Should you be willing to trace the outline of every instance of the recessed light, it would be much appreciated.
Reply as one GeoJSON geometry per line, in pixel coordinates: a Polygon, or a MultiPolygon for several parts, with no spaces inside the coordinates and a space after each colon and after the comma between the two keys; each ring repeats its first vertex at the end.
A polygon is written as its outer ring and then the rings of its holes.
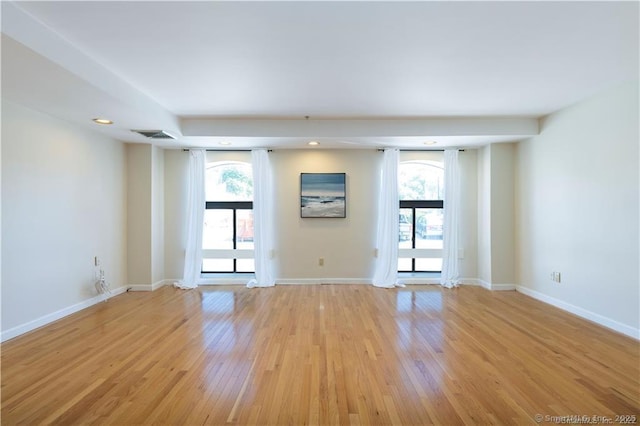
{"type": "Polygon", "coordinates": [[[433,145],[437,144],[437,141],[429,140],[431,141],[425,141],[424,144],[427,145],[433,145]]]}
{"type": "Polygon", "coordinates": [[[316,146],[320,144],[319,142],[315,141],[311,141],[307,143],[309,144],[308,145],[312,146],[316,146]]]}
{"type": "Polygon", "coordinates": [[[93,121],[98,124],[105,125],[109,125],[113,124],[113,121],[108,119],[102,118],[94,118],[93,121]]]}
{"type": "Polygon", "coordinates": [[[221,145],[227,146],[232,144],[231,143],[231,142],[226,141],[222,141],[218,143],[221,145]]]}

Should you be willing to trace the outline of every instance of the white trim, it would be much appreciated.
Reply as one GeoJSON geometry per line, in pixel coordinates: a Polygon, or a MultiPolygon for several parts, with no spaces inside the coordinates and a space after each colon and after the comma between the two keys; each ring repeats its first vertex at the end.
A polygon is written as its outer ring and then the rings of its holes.
{"type": "Polygon", "coordinates": [[[170,280],[164,279],[166,280],[161,280],[156,282],[152,284],[131,284],[126,287],[131,291],[154,291],[166,285],[169,285],[178,280],[170,280]]]}
{"type": "Polygon", "coordinates": [[[253,249],[203,249],[203,259],[251,259],[255,258],[253,249]]]}
{"type": "Polygon", "coordinates": [[[215,278],[200,278],[197,282],[198,286],[219,285],[246,285],[250,280],[255,278],[254,274],[245,277],[241,277],[223,276],[215,278]]]}
{"type": "Polygon", "coordinates": [[[546,303],[595,323],[631,337],[637,340],[640,340],[640,329],[621,323],[601,315],[576,306],[520,285],[521,286],[516,286],[516,291],[525,295],[546,303]]]}
{"type": "Polygon", "coordinates": [[[488,290],[491,290],[491,283],[488,282],[481,279],[477,279],[476,282],[477,284],[475,285],[478,285],[488,290]]]}
{"type": "Polygon", "coordinates": [[[49,314],[10,329],[3,331],[0,336],[0,341],[3,342],[21,335],[28,332],[44,326],[67,316],[114,297],[127,291],[127,286],[123,286],[116,289],[112,290],[110,295],[99,295],[49,314]]]}
{"type": "Polygon", "coordinates": [[[128,291],[136,292],[139,291],[153,291],[152,285],[148,284],[145,285],[141,284],[135,284],[131,285],[128,285],[128,291]]]}
{"type": "Polygon", "coordinates": [[[481,279],[473,278],[465,278],[460,280],[460,285],[470,285],[479,286],[491,291],[513,291],[517,289],[517,285],[513,284],[496,284],[485,281],[481,279]]]}
{"type": "Polygon", "coordinates": [[[398,272],[398,283],[405,285],[427,285],[440,284],[440,272],[398,272]]]}
{"type": "Polygon", "coordinates": [[[440,278],[426,277],[404,277],[400,276],[398,279],[398,283],[406,285],[431,285],[435,284],[440,285],[440,278]]]}
{"type": "Polygon", "coordinates": [[[490,289],[490,290],[495,291],[515,291],[517,287],[517,285],[513,284],[508,284],[505,283],[501,284],[491,284],[490,289]]]}
{"type": "Polygon", "coordinates": [[[152,291],[154,291],[164,286],[168,285],[172,285],[176,280],[170,280],[164,279],[166,280],[161,280],[153,284],[152,285],[152,291]]]}
{"type": "MultiPolygon", "coordinates": [[[[424,133],[427,128],[432,135],[444,134],[453,136],[468,135],[498,135],[522,138],[539,134],[539,124],[537,119],[525,117],[448,117],[364,119],[360,118],[320,119],[285,118],[276,120],[266,120],[262,118],[245,118],[191,117],[181,119],[181,132],[183,136],[199,136],[204,135],[226,137],[297,137],[301,134],[309,134],[309,126],[313,126],[313,136],[319,138],[326,137],[330,138],[337,137],[347,138],[355,136],[387,137],[410,136],[424,133]]],[[[11,29],[15,31],[15,24],[11,29]]]]}
{"type": "Polygon", "coordinates": [[[401,258],[442,258],[443,251],[442,249],[410,248],[400,248],[398,251],[398,256],[401,258]]]}
{"type": "Polygon", "coordinates": [[[460,279],[459,280],[459,285],[479,286],[484,288],[489,289],[488,283],[482,280],[475,278],[462,278],[460,279]]]}
{"type": "Polygon", "coordinates": [[[343,284],[351,284],[372,285],[372,278],[317,278],[313,279],[305,278],[299,279],[276,279],[276,285],[314,285],[330,284],[334,285],[343,284]]]}
{"type": "Polygon", "coordinates": [[[168,279],[162,280],[162,286],[171,286],[173,287],[175,283],[181,280],[180,278],[176,278],[174,279],[168,279]]]}
{"type": "Polygon", "coordinates": [[[478,278],[461,278],[463,279],[459,279],[459,285],[463,285],[478,286],[488,290],[491,290],[492,288],[491,284],[488,282],[478,278]]]}

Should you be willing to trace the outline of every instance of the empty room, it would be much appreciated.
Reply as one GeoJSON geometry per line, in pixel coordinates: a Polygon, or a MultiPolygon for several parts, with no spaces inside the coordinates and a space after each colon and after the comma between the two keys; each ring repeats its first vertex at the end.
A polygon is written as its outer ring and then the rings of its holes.
{"type": "Polygon", "coordinates": [[[586,2],[382,1],[1,1],[1,227],[0,420],[3,425],[34,424],[319,425],[637,424],[640,413],[640,218],[639,3],[635,1],[586,2]]]}

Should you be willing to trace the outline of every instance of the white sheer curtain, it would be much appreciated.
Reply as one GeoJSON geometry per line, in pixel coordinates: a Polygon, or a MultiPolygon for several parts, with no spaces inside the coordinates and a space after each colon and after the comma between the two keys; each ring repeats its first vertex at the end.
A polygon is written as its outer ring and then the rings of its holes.
{"type": "Polygon", "coordinates": [[[373,279],[373,286],[389,288],[399,286],[397,269],[398,265],[399,202],[398,187],[399,149],[385,149],[384,154],[379,193],[377,233],[377,248],[378,254],[373,279]]]}
{"type": "Polygon", "coordinates": [[[459,279],[458,240],[460,197],[460,179],[458,149],[452,149],[444,151],[444,208],[443,231],[443,264],[440,282],[442,286],[450,288],[458,285],[459,279]]]}
{"type": "Polygon", "coordinates": [[[270,252],[274,246],[273,229],[273,185],[271,164],[267,150],[252,150],[253,185],[254,249],[256,278],[249,281],[246,287],[268,287],[276,285],[270,256],[270,252]]]}
{"type": "Polygon", "coordinates": [[[203,228],[205,204],[205,184],[206,150],[190,150],[187,208],[187,225],[186,223],[187,235],[183,279],[173,284],[178,288],[189,289],[197,287],[200,275],[202,260],[202,248],[203,228]]]}

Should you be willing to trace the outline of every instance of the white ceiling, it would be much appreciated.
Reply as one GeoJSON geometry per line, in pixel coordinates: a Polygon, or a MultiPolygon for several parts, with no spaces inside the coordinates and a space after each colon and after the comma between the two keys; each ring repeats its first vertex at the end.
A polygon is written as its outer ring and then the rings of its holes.
{"type": "Polygon", "coordinates": [[[99,130],[124,141],[141,142],[145,139],[128,131],[134,128],[162,128],[180,137],[178,141],[161,145],[218,147],[221,140],[232,141],[232,147],[298,147],[310,138],[321,139],[322,146],[351,147],[383,146],[424,147],[424,141],[434,139],[442,146],[466,146],[516,140],[536,133],[533,119],[563,108],[616,84],[638,78],[638,2],[137,2],[2,2],[2,96],[67,120],[85,124],[95,115],[108,115],[116,124],[99,130]],[[210,124],[191,132],[193,117],[210,124]],[[486,121],[482,127],[460,121],[469,118],[486,121]],[[232,132],[220,119],[236,122],[232,132]],[[363,119],[373,124],[371,128],[361,125],[363,119]]]}

